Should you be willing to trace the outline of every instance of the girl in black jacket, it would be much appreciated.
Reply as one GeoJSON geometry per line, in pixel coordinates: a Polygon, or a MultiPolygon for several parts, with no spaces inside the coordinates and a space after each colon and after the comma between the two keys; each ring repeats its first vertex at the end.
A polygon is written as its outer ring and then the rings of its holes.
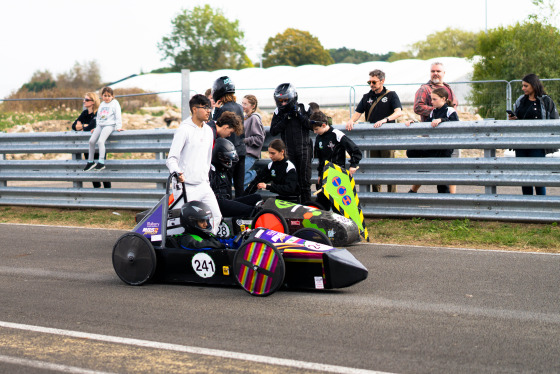
{"type": "MultiPolygon", "coordinates": [[[[451,102],[448,98],[449,94],[445,88],[436,88],[431,93],[433,109],[430,114],[429,120],[431,123],[432,127],[436,127],[443,122],[452,121],[460,121],[457,113],[453,107],[451,102]]],[[[407,158],[427,158],[434,157],[438,158],[451,157],[454,149],[432,149],[428,150],[407,150],[407,158]]],[[[437,185],[437,189],[438,193],[450,193],[450,189],[448,185],[437,185]]],[[[412,185],[410,192],[417,192],[421,185],[412,185]]],[[[410,126],[410,122],[407,122],[406,126],[410,126]]]]}
{"type": "Polygon", "coordinates": [[[298,184],[298,178],[295,166],[292,162],[287,159],[286,152],[286,147],[284,143],[281,139],[275,139],[270,144],[268,148],[269,155],[272,161],[264,168],[259,171],[255,179],[249,185],[245,191],[245,195],[253,193],[259,189],[265,189],[270,191],[279,195],[279,198],[291,201],[297,200],[300,193],[300,188],[298,184]]]}

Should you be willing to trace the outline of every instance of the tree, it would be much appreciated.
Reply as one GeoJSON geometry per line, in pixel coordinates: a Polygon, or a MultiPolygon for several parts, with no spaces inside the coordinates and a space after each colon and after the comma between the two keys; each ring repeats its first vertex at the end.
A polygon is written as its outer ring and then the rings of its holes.
{"type": "Polygon", "coordinates": [[[417,42],[412,45],[412,51],[416,58],[423,59],[429,59],[439,57],[473,57],[476,53],[477,40],[482,32],[475,33],[458,29],[448,28],[444,30],[427,35],[426,40],[417,42]]]}
{"type": "Polygon", "coordinates": [[[73,88],[96,89],[102,86],[99,64],[94,60],[91,61],[85,62],[82,66],[79,62],[75,62],[74,66],[67,72],[59,74],[57,77],[57,87],[64,88],[73,88]]]}
{"type": "Polygon", "coordinates": [[[45,90],[53,89],[56,85],[52,74],[49,70],[41,71],[39,70],[34,72],[29,82],[22,85],[21,90],[25,90],[31,92],[39,92],[45,90]]]}
{"type": "Polygon", "coordinates": [[[281,65],[298,66],[309,64],[326,65],[335,63],[327,50],[322,46],[317,37],[312,36],[309,32],[288,28],[282,33],[270,38],[265,46],[263,56],[263,66],[268,67],[281,65]]]}
{"type": "Polygon", "coordinates": [[[405,59],[411,59],[415,58],[414,54],[410,51],[404,51],[400,52],[392,52],[387,61],[390,62],[392,62],[405,59]]]}
{"type": "MultiPolygon", "coordinates": [[[[481,34],[478,39],[477,53],[481,59],[473,65],[473,80],[505,80],[509,81],[522,78],[525,74],[534,73],[541,78],[558,78],[560,74],[560,67],[557,53],[560,49],[560,31],[554,27],[536,21],[529,20],[515,25],[489,30],[487,34],[481,34]]],[[[479,114],[484,117],[505,118],[505,90],[499,95],[492,91],[492,85],[483,83],[473,84],[471,100],[479,109],[479,114]]],[[[560,97],[560,90],[553,93],[549,88],[548,92],[557,102],[560,97]]]]}
{"type": "Polygon", "coordinates": [[[175,72],[184,69],[208,71],[227,68],[238,69],[253,66],[246,55],[245,48],[241,43],[245,33],[239,30],[239,21],[230,22],[219,9],[214,12],[208,4],[203,7],[194,7],[192,11],[184,10],[172,21],[172,31],[170,35],[163,37],[161,43],[158,43],[158,48],[164,55],[163,60],[169,59],[173,61],[172,67],[175,72]]]}
{"type": "Polygon", "coordinates": [[[386,61],[391,56],[392,52],[385,54],[373,54],[365,51],[361,51],[353,49],[348,49],[345,47],[335,49],[329,49],[328,51],[335,63],[352,63],[357,64],[372,61],[386,61]]]}

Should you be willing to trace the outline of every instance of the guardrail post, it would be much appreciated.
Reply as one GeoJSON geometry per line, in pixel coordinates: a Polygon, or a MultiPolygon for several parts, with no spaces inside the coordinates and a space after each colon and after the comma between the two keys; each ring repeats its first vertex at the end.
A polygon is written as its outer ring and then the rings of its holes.
{"type": "MultiPolygon", "coordinates": [[[[73,187],[76,188],[83,188],[83,182],[79,181],[74,181],[73,183],[73,187]]],[[[75,152],[73,155],[72,153],[72,160],[78,161],[82,159],[81,154],[81,153],[76,154],[75,152]]]]}
{"type": "MultiPolygon", "coordinates": [[[[492,158],[496,157],[496,150],[494,149],[484,149],[484,157],[487,158],[492,158]]],[[[493,185],[495,186],[485,186],[485,194],[496,194],[497,192],[497,186],[493,185]]]]}
{"type": "MultiPolygon", "coordinates": [[[[7,185],[7,181],[0,181],[0,187],[6,187],[7,185]]],[[[5,156],[4,154],[0,154],[0,160],[5,160],[5,156]]]]}
{"type": "Polygon", "coordinates": [[[181,69],[182,87],[181,111],[182,121],[186,120],[190,114],[189,102],[190,98],[190,69],[181,69]]]}
{"type": "MultiPolygon", "coordinates": [[[[155,155],[155,159],[157,160],[161,160],[165,159],[165,153],[163,152],[156,152],[155,155]]],[[[164,183],[156,183],[156,188],[159,189],[164,189],[166,188],[166,184],[164,183]]]]}

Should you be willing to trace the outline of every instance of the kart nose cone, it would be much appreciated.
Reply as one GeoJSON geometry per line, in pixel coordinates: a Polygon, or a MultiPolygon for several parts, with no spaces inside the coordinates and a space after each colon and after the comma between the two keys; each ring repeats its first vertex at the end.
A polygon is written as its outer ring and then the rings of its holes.
{"type": "Polygon", "coordinates": [[[330,286],[333,288],[341,288],[350,286],[366,279],[368,275],[368,269],[360,262],[346,249],[337,249],[324,253],[325,272],[327,273],[327,279],[330,280],[330,286]]]}

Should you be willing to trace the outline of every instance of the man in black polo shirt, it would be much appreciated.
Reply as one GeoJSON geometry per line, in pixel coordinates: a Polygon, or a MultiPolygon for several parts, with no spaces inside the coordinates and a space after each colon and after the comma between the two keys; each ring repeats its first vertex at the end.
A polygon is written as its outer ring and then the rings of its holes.
{"type": "MultiPolygon", "coordinates": [[[[385,123],[394,123],[396,119],[402,115],[402,106],[398,95],[393,91],[389,91],[384,87],[385,75],[383,71],[377,69],[370,72],[368,83],[371,89],[368,93],[364,95],[351,118],[346,125],[346,130],[352,130],[355,123],[365,113],[366,121],[374,124],[374,128],[378,128],[385,123]]],[[[373,158],[394,158],[395,154],[394,150],[371,150],[368,155],[373,158]]],[[[387,192],[397,192],[397,185],[387,185],[387,192]]],[[[373,185],[373,192],[381,192],[381,185],[373,185]]]]}

